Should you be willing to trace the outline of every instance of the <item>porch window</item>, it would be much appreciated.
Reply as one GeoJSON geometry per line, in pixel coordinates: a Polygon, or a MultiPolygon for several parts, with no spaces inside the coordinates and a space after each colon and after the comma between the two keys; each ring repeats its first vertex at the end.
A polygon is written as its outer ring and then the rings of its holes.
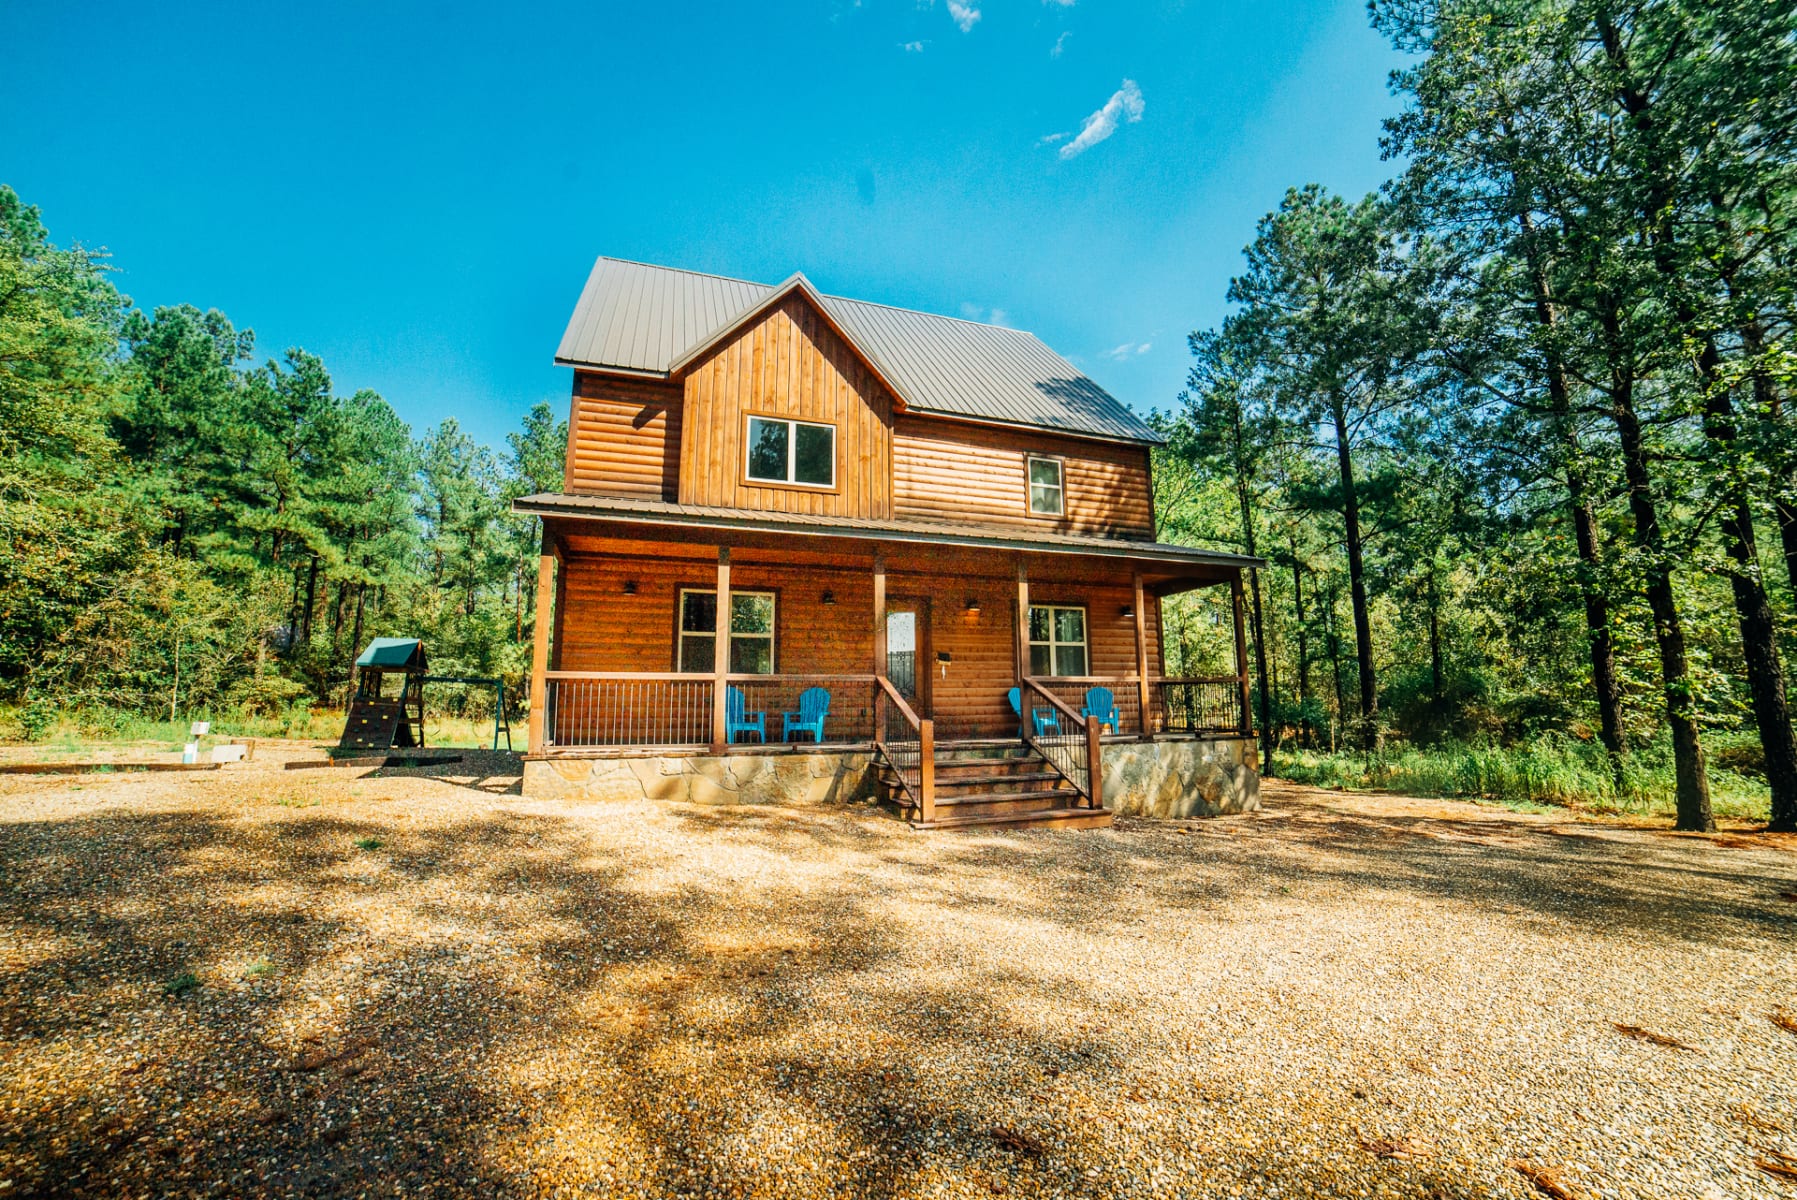
{"type": "Polygon", "coordinates": [[[1032,514],[1058,516],[1064,512],[1064,497],[1062,463],[1059,459],[1030,457],[1027,461],[1029,489],[1029,509],[1032,514]]]}
{"type": "MultiPolygon", "coordinates": [[[[731,594],[730,645],[730,672],[740,674],[773,674],[774,664],[775,594],[765,592],[740,592],[732,590],[731,594]]],[[[681,672],[710,673],[714,668],[715,639],[717,630],[717,603],[715,590],[681,589],[678,660],[681,672]]]]}
{"type": "Polygon", "coordinates": [[[831,488],[835,486],[835,427],[831,425],[751,416],[748,420],[746,476],[751,481],[831,488]]]}
{"type": "Polygon", "coordinates": [[[1086,612],[1084,606],[1032,605],[1030,609],[1030,673],[1034,676],[1084,676],[1088,674],[1088,658],[1086,640],[1086,612]]]}

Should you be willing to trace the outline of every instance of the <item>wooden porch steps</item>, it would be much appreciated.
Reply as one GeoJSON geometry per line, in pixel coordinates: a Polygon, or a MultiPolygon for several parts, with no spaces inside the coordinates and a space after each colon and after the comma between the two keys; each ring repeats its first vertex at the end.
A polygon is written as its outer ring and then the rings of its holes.
{"type": "Polygon", "coordinates": [[[942,829],[1007,827],[1100,828],[1112,825],[1112,812],[1082,806],[1081,796],[1031,748],[1015,742],[946,742],[936,744],[934,818],[921,821],[917,806],[887,762],[880,762],[879,778],[885,800],[917,828],[942,829]]]}

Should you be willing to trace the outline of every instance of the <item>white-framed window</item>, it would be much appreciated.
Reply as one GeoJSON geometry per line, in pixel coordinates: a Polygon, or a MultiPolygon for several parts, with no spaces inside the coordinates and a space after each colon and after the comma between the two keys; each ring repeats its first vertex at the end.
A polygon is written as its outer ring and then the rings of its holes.
{"type": "MultiPolygon", "coordinates": [[[[730,672],[740,674],[773,674],[774,668],[775,595],[769,592],[731,591],[730,648],[730,672]]],[[[678,669],[683,672],[712,673],[717,629],[717,602],[715,590],[681,589],[679,598],[678,669]]]]}
{"type": "Polygon", "coordinates": [[[1051,458],[1029,457],[1027,461],[1029,511],[1036,515],[1062,515],[1064,511],[1063,465],[1060,460],[1051,458]]]}
{"type": "Polygon", "coordinates": [[[1086,634],[1086,609],[1082,606],[1046,605],[1031,605],[1029,618],[1030,672],[1032,676],[1084,676],[1089,674],[1086,634]]]}
{"type": "Polygon", "coordinates": [[[745,475],[749,481],[827,488],[835,487],[836,429],[833,425],[750,415],[747,420],[745,475]]]}

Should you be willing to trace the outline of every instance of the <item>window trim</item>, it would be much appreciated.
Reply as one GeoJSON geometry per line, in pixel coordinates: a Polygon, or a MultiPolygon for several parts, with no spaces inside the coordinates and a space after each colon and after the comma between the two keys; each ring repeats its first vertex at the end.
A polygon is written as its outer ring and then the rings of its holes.
{"type": "Polygon", "coordinates": [[[744,413],[742,463],[742,476],[745,487],[788,488],[811,492],[832,493],[839,491],[840,428],[834,422],[814,420],[773,413],[748,411],[744,413]],[[784,423],[789,427],[787,465],[787,479],[779,480],[756,477],[751,474],[749,461],[753,443],[749,433],[755,420],[784,423]],[[802,425],[828,429],[831,433],[831,480],[827,485],[795,480],[797,449],[796,427],[802,425]]]}
{"type": "Polygon", "coordinates": [[[1029,516],[1050,519],[1063,519],[1066,514],[1066,464],[1064,458],[1055,455],[1039,454],[1025,454],[1025,507],[1029,516]],[[1057,481],[1055,488],[1058,504],[1053,512],[1039,510],[1034,507],[1034,490],[1037,485],[1033,478],[1033,467],[1038,462],[1052,463],[1056,467],[1057,481]]]}
{"type": "MultiPolygon", "coordinates": [[[[713,641],[713,652],[715,656],[716,629],[710,634],[684,630],[684,607],[686,594],[702,594],[715,596],[718,589],[695,584],[677,586],[674,613],[673,671],[698,677],[712,674],[712,667],[702,671],[687,671],[682,667],[684,642],[687,637],[710,637],[713,641]]],[[[779,591],[773,589],[732,587],[730,593],[733,601],[736,596],[753,595],[766,597],[773,605],[772,627],[767,634],[727,634],[733,639],[766,639],[769,644],[769,675],[778,674],[778,655],[780,604],[779,591]]],[[[740,674],[732,670],[730,674],[740,674]]]]}
{"type": "Polygon", "coordinates": [[[1033,637],[1027,617],[1025,632],[1027,649],[1031,652],[1038,646],[1049,647],[1049,673],[1037,678],[1086,678],[1091,676],[1091,632],[1089,606],[1084,603],[1043,603],[1032,600],[1029,606],[1032,616],[1035,609],[1050,610],[1049,629],[1050,636],[1047,642],[1037,640],[1033,637]],[[1083,636],[1079,643],[1056,640],[1056,625],[1052,613],[1057,610],[1078,610],[1082,617],[1081,625],[1083,636]],[[1060,647],[1079,645],[1085,660],[1086,671],[1078,675],[1062,676],[1057,673],[1056,649],[1060,647]]]}

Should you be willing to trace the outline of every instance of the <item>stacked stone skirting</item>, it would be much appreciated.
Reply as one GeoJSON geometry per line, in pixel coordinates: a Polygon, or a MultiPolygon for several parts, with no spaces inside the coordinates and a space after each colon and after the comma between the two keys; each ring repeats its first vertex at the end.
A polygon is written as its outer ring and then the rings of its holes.
{"type": "Polygon", "coordinates": [[[560,758],[525,761],[522,790],[525,796],[543,799],[620,800],[669,800],[705,804],[815,804],[844,803],[873,797],[877,782],[871,751],[593,758],[560,758]]]}
{"type": "Polygon", "coordinates": [[[1103,748],[1104,771],[1103,794],[1106,805],[1118,814],[1162,818],[1221,815],[1259,810],[1260,805],[1257,749],[1253,739],[1237,737],[1107,743],[1103,748]]]}
{"type": "MultiPolygon", "coordinates": [[[[812,753],[751,754],[538,759],[525,761],[522,794],[538,799],[618,800],[667,800],[705,804],[830,804],[866,800],[877,794],[877,776],[868,750],[812,753]]],[[[1172,818],[1246,812],[1260,808],[1256,747],[1251,739],[1222,737],[1107,743],[1103,748],[1105,806],[1123,815],[1172,818]]]]}

